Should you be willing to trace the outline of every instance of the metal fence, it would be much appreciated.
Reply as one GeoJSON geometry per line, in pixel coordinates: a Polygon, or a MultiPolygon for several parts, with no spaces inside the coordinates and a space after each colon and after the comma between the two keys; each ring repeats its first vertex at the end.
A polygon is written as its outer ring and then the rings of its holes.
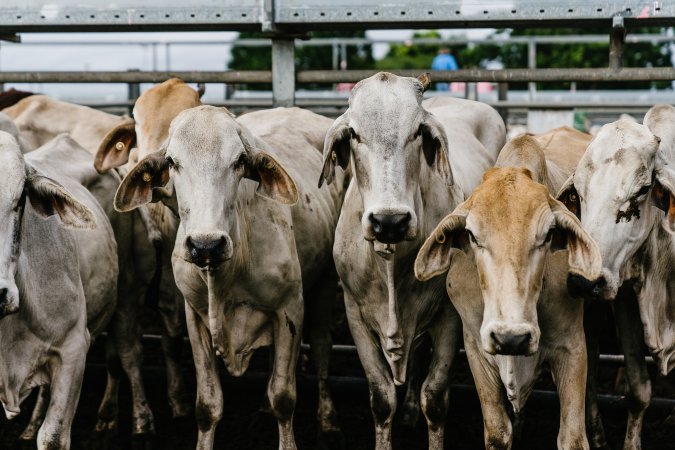
{"type": "MultiPolygon", "coordinates": [[[[237,83],[272,83],[274,104],[278,106],[289,106],[295,103],[296,83],[319,83],[354,82],[370,75],[375,71],[295,71],[294,57],[295,39],[310,30],[326,28],[416,28],[502,26],[516,27],[605,25],[608,31],[610,65],[605,69],[541,69],[469,70],[431,72],[431,80],[446,82],[470,82],[485,81],[502,83],[515,82],[602,81],[612,82],[645,80],[658,81],[675,79],[675,68],[621,68],[625,42],[626,28],[675,23],[675,2],[654,1],[647,4],[639,0],[572,0],[562,3],[557,0],[459,0],[440,3],[424,0],[412,3],[400,0],[385,3],[373,0],[242,0],[233,1],[197,0],[186,6],[179,0],[150,0],[140,3],[130,0],[122,0],[113,4],[101,1],[84,4],[76,0],[4,0],[0,8],[0,35],[16,40],[14,33],[37,31],[225,30],[255,30],[270,31],[272,38],[272,71],[170,72],[0,72],[0,82],[114,82],[125,83],[160,82],[174,75],[192,82],[237,83]]],[[[396,71],[404,76],[418,72],[396,71]]]]}

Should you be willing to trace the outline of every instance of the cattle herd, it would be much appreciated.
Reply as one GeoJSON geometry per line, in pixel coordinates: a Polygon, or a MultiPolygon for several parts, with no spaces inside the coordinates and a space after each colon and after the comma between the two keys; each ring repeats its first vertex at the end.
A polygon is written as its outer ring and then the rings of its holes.
{"type": "Polygon", "coordinates": [[[267,398],[278,423],[280,450],[296,449],[292,422],[296,400],[296,368],[303,334],[308,337],[318,377],[318,428],[322,434],[341,431],[328,385],[331,309],[341,282],[349,328],[368,381],[377,450],[392,449],[392,420],[397,407],[396,386],[408,386],[403,408],[421,408],[427,422],[429,449],[443,449],[451,367],[460,346],[464,346],[481,405],[486,449],[510,449],[519,418],[541,370],[550,369],[560,397],[559,449],[586,449],[607,446],[595,395],[599,337],[593,305],[611,300],[626,367],[628,418],[624,449],[640,449],[643,416],[652,392],[642,348],[647,346],[663,375],[675,364],[675,107],[656,104],[640,124],[625,118],[603,126],[595,138],[565,126],[540,135],[524,134],[506,142],[504,122],[492,107],[473,101],[440,96],[422,100],[430,79],[379,73],[356,84],[346,112],[334,121],[300,108],[277,108],[235,116],[226,109],[201,104],[199,92],[173,78],[142,93],[130,119],[16,90],[0,95],[0,318],[0,399],[8,420],[18,415],[22,401],[37,387],[37,401],[21,440],[37,440],[38,449],[68,449],[90,342],[105,329],[108,377],[96,427],[99,431],[117,428],[119,378],[128,377],[132,394],[132,434],[153,434],[155,424],[143,389],[139,313],[143,299],[157,306],[162,318],[169,404],[174,418],[194,414],[198,428],[196,449],[211,449],[223,408],[218,359],[233,377],[244,374],[257,347],[273,346],[267,398]],[[187,326],[197,378],[196,406],[190,405],[179,363],[183,323],[187,326]],[[418,358],[419,352],[430,342],[430,358],[418,358]]]}

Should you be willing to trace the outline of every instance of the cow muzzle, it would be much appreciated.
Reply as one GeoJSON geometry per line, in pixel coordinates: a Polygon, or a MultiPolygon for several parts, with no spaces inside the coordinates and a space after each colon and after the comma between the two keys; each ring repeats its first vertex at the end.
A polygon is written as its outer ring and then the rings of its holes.
{"type": "Polygon", "coordinates": [[[225,235],[214,236],[202,235],[186,236],[185,244],[189,261],[201,268],[215,268],[232,257],[233,250],[231,238],[225,235]]]}
{"type": "Polygon", "coordinates": [[[364,229],[364,236],[366,240],[376,240],[379,242],[387,244],[394,244],[399,243],[405,240],[413,240],[417,235],[416,214],[407,208],[392,210],[374,210],[366,213],[363,223],[364,229]]]}
{"type": "Polygon", "coordinates": [[[0,318],[17,312],[19,308],[18,289],[14,286],[3,286],[0,282],[0,318]]]}
{"type": "Polygon", "coordinates": [[[483,349],[488,353],[494,355],[511,355],[530,356],[538,351],[539,335],[538,329],[529,324],[525,323],[511,325],[506,323],[494,323],[482,332],[483,349]]]}

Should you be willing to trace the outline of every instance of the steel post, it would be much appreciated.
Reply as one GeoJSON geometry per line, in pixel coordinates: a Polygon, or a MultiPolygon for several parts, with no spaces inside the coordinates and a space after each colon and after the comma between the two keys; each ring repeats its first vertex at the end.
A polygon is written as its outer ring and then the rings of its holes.
{"type": "Polygon", "coordinates": [[[294,105],[295,101],[295,70],[294,47],[294,39],[280,37],[273,39],[272,45],[272,74],[273,96],[273,103],[275,107],[290,107],[294,105]]]}

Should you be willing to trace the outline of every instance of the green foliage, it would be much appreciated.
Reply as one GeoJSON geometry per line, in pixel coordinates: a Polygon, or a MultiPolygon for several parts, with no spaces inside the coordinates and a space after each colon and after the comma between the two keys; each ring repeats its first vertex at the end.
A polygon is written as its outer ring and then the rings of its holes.
{"type": "MultiPolygon", "coordinates": [[[[271,70],[271,47],[251,47],[234,45],[232,49],[232,58],[230,64],[230,70],[271,70]]],[[[333,50],[331,46],[304,46],[295,48],[295,60],[296,70],[329,70],[333,68],[333,50]]],[[[369,44],[361,46],[346,46],[347,59],[347,68],[352,69],[368,69],[373,67],[372,48],[369,44]]],[[[340,38],[347,37],[365,37],[365,31],[361,30],[347,31],[317,31],[310,33],[311,37],[329,38],[334,37],[340,38]]],[[[270,37],[263,33],[255,32],[240,33],[240,38],[261,38],[270,37]]],[[[318,84],[307,87],[324,89],[331,86],[318,84]]],[[[253,88],[260,89],[270,89],[270,85],[254,85],[253,88]]]]}
{"type": "MultiPolygon", "coordinates": [[[[537,68],[600,68],[608,66],[609,44],[579,43],[581,44],[537,44],[537,68]]],[[[489,61],[499,61],[507,68],[527,68],[527,44],[507,44],[501,45],[466,45],[449,47],[457,60],[460,68],[484,68],[489,61]]],[[[375,62],[377,69],[383,70],[406,69],[428,70],[441,45],[421,44],[393,44],[384,59],[375,62]]],[[[671,52],[668,44],[637,43],[626,43],[624,55],[624,67],[666,67],[671,65],[671,52]]],[[[609,30],[605,28],[583,29],[572,29],[550,28],[552,29],[497,30],[493,36],[508,33],[513,36],[608,34],[609,30]]],[[[648,88],[652,86],[649,82],[627,83],[597,83],[577,83],[577,89],[613,89],[648,88]]],[[[544,83],[537,87],[541,89],[568,89],[571,83],[544,83]]],[[[413,38],[440,38],[440,34],[435,31],[415,32],[413,38]]],[[[631,32],[638,33],[660,33],[661,29],[653,27],[639,29],[631,32]]],[[[525,89],[526,83],[511,84],[511,89],[525,89]]],[[[653,83],[654,87],[663,88],[669,86],[668,82],[653,83]]]]}

